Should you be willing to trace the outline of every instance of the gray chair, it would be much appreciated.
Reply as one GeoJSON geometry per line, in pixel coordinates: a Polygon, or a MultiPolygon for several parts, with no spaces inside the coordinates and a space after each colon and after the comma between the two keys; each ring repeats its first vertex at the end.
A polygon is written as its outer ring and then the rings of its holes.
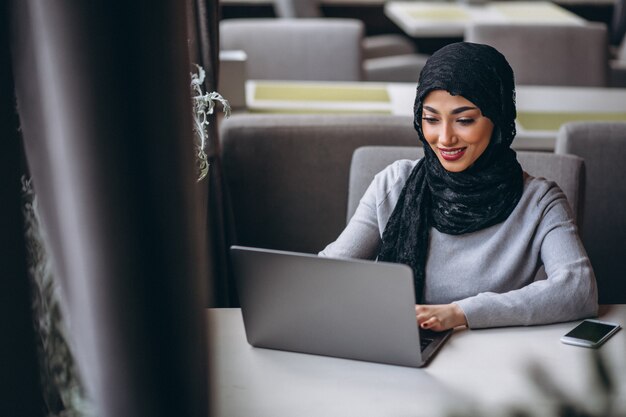
{"type": "Polygon", "coordinates": [[[614,54],[611,58],[609,62],[609,86],[619,88],[626,88],[626,36],[622,40],[621,44],[614,49],[614,54]]]}
{"type": "Polygon", "coordinates": [[[336,238],[345,226],[350,163],[354,150],[360,146],[385,144],[406,146],[418,144],[418,139],[410,117],[359,115],[251,115],[241,114],[223,121],[220,128],[224,178],[231,196],[237,243],[244,245],[316,253],[336,238]]]}
{"type": "MultiPolygon", "coordinates": [[[[362,42],[364,80],[372,81],[416,82],[420,73],[429,55],[416,53],[415,45],[410,39],[400,34],[379,34],[365,37],[362,42]]],[[[276,16],[283,18],[323,18],[319,0],[273,0],[276,16]]]]}
{"type": "Polygon", "coordinates": [[[280,18],[322,18],[323,16],[320,7],[319,1],[315,0],[274,0],[273,3],[275,15],[280,18]]]}
{"type": "Polygon", "coordinates": [[[220,50],[243,50],[247,56],[246,72],[249,79],[302,80],[343,81],[362,81],[362,57],[361,44],[364,32],[364,24],[356,19],[274,19],[250,18],[248,19],[229,19],[220,21],[220,50]]]}
{"type": "Polygon", "coordinates": [[[613,7],[613,14],[611,20],[610,29],[610,43],[617,46],[623,43],[626,37],[626,0],[615,0],[613,7]]]}
{"type": "Polygon", "coordinates": [[[551,25],[526,25],[478,24],[471,26],[466,34],[467,41],[492,45],[506,57],[514,71],[517,84],[538,85],[588,86],[603,87],[608,85],[608,38],[606,25],[601,23],[589,23],[581,26],[551,25]]]}
{"type": "Polygon", "coordinates": [[[626,88],[626,0],[616,0],[613,9],[613,14],[610,26],[610,59],[609,64],[610,68],[609,75],[609,86],[621,88],[626,88]]]}
{"type": "Polygon", "coordinates": [[[374,58],[367,59],[363,61],[363,66],[364,76],[366,81],[388,82],[417,82],[421,71],[425,65],[429,56],[424,54],[404,54],[374,58]]]}
{"type": "MultiPolygon", "coordinates": [[[[550,153],[523,151],[517,151],[518,159],[524,170],[535,177],[544,177],[554,181],[559,185],[567,197],[575,217],[579,220],[583,211],[584,177],[584,164],[582,159],[573,155],[557,155],[550,153]]],[[[423,157],[423,149],[415,147],[371,146],[357,149],[354,153],[351,165],[348,201],[347,220],[351,218],[355,211],[361,198],[376,174],[395,161],[401,159],[409,159],[413,160],[423,157]]]]}
{"type": "Polygon", "coordinates": [[[564,124],[558,133],[555,152],[577,155],[585,159],[586,178],[585,210],[582,231],[582,238],[595,271],[599,287],[600,303],[626,303],[626,180],[626,169],[624,163],[626,159],[626,122],[577,122],[564,124]]]}
{"type": "MultiPolygon", "coordinates": [[[[399,34],[383,34],[381,35],[368,36],[364,38],[362,43],[363,49],[364,59],[376,58],[388,56],[410,54],[415,53],[415,45],[407,38],[399,34]]],[[[273,0],[275,15],[281,18],[324,18],[319,0],[273,0]]]]}

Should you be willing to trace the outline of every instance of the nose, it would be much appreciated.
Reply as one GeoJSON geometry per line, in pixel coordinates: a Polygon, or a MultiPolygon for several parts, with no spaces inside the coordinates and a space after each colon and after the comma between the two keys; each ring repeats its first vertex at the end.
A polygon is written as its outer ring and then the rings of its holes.
{"type": "Polygon", "coordinates": [[[456,144],[457,140],[453,127],[448,123],[443,123],[442,126],[439,137],[439,144],[444,147],[451,147],[456,144]]]}

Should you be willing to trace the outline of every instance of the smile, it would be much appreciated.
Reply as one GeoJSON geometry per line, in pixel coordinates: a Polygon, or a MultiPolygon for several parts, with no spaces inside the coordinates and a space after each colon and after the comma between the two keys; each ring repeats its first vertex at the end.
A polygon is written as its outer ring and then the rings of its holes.
{"type": "Polygon", "coordinates": [[[443,159],[447,161],[454,161],[460,159],[464,154],[467,148],[463,147],[464,148],[460,148],[448,149],[438,148],[439,151],[443,159]]]}

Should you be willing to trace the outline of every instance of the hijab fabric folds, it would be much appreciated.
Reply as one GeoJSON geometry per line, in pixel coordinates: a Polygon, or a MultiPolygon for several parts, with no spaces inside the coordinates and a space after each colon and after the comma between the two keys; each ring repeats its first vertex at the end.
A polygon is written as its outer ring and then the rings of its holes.
{"type": "Polygon", "coordinates": [[[506,220],[519,201],[523,191],[523,174],[515,153],[510,147],[515,135],[515,92],[513,71],[502,54],[490,46],[464,42],[449,45],[439,50],[429,58],[420,75],[414,107],[414,126],[424,147],[425,157],[417,163],[406,182],[383,234],[377,260],[407,264],[413,269],[417,303],[422,302],[430,228],[434,227],[442,233],[457,235],[478,231],[506,220]],[[478,107],[494,124],[493,134],[486,150],[471,167],[461,172],[449,172],[443,167],[425,139],[422,129],[422,107],[424,99],[432,90],[445,90],[451,94],[464,97],[478,107]]]}

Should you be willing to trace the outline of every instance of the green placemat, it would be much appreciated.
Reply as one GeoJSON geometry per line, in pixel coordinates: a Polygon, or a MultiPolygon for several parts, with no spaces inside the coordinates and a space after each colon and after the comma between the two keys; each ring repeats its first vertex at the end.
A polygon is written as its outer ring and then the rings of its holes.
{"type": "Polygon", "coordinates": [[[408,11],[407,14],[416,19],[435,20],[466,20],[470,17],[464,10],[456,8],[432,8],[434,9],[412,10],[408,11]]]}
{"type": "Polygon", "coordinates": [[[373,114],[390,115],[392,114],[391,110],[350,110],[344,109],[340,110],[328,109],[312,109],[294,108],[272,109],[255,109],[253,108],[248,111],[252,113],[275,114],[373,114]]]}
{"type": "Polygon", "coordinates": [[[567,21],[572,19],[572,15],[568,12],[552,6],[538,6],[529,5],[529,6],[512,3],[513,4],[506,4],[492,5],[499,13],[512,20],[524,20],[545,21],[543,20],[557,21],[562,20],[567,21]]]}
{"type": "Polygon", "coordinates": [[[309,86],[302,84],[282,84],[278,85],[257,83],[255,88],[254,99],[259,100],[314,101],[322,101],[337,102],[341,101],[356,102],[391,102],[386,87],[382,86],[347,86],[313,85],[309,86]]]}
{"type": "Polygon", "coordinates": [[[563,112],[518,112],[517,117],[517,121],[522,128],[526,130],[547,130],[551,131],[558,130],[563,123],[575,121],[626,121],[626,113],[622,112],[618,113],[585,113],[563,112]]]}

